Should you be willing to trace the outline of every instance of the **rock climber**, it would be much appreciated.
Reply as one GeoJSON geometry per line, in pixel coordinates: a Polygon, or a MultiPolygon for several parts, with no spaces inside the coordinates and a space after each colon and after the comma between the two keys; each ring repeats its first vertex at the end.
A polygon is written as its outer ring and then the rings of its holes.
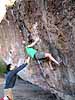
{"type": "MultiPolygon", "coordinates": [[[[32,47],[39,41],[41,40],[38,38],[36,38],[35,41],[34,41],[30,44],[25,47],[25,50],[28,56],[29,56],[33,59],[41,60],[45,58],[49,58],[49,60],[51,60],[58,65],[60,65],[58,61],[56,61],[52,55],[51,54],[51,53],[46,52],[38,51],[32,47]]],[[[21,43],[25,44],[25,41],[24,41],[21,43]]],[[[31,39],[31,41],[32,41],[32,40],[31,39]]]]}

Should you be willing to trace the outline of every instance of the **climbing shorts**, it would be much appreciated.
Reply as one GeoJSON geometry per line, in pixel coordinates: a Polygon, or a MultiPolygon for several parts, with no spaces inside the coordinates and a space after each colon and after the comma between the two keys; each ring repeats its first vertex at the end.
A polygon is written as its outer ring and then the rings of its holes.
{"type": "Polygon", "coordinates": [[[35,59],[40,59],[38,60],[43,59],[45,58],[45,53],[43,52],[36,51],[38,52],[35,54],[35,59]]]}

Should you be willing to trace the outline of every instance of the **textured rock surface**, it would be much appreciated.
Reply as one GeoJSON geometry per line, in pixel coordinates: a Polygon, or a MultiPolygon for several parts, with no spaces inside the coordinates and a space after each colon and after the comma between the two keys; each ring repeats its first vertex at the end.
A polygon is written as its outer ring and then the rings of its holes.
{"type": "MultiPolygon", "coordinates": [[[[58,98],[55,94],[53,94],[49,91],[45,91],[41,89],[41,88],[26,81],[25,81],[18,79],[17,80],[15,86],[13,89],[14,100],[58,100],[58,98]]],[[[3,80],[1,77],[0,81],[1,85],[0,83],[0,96],[0,97],[4,97],[3,96],[3,83],[1,82],[1,80],[3,80]]],[[[59,99],[62,100],[60,97],[59,99]]]]}
{"type": "Polygon", "coordinates": [[[7,17],[10,23],[9,22],[9,26],[4,20],[0,26],[0,42],[1,44],[0,49],[1,54],[3,54],[2,56],[7,53],[9,48],[11,48],[12,44],[14,47],[18,52],[17,51],[17,56],[19,53],[19,57],[25,53],[23,52],[21,42],[23,38],[27,41],[27,35],[28,35],[26,30],[24,30],[22,31],[26,33],[24,34],[22,34],[19,29],[20,28],[20,30],[23,26],[21,21],[23,21],[30,32],[33,33],[33,25],[37,22],[38,25],[35,33],[37,33],[41,40],[41,41],[37,47],[40,50],[42,50],[46,52],[51,52],[55,58],[59,61],[62,60],[63,62],[64,63],[59,66],[57,66],[53,63],[49,63],[43,62],[43,68],[42,68],[44,75],[44,79],[40,73],[40,71],[36,62],[34,61],[33,61],[24,74],[20,75],[22,78],[40,86],[44,89],[48,89],[52,91],[53,92],[60,94],[58,95],[60,96],[66,100],[71,100],[74,98],[75,94],[75,62],[74,64],[75,56],[75,32],[74,34],[75,30],[75,1],[73,0],[50,0],[22,0],[19,2],[17,2],[13,8],[9,8],[7,14],[8,15],[7,17]],[[55,71],[52,71],[50,66],[51,66],[55,67],[55,71]],[[21,37],[22,35],[22,39],[21,37]]]}

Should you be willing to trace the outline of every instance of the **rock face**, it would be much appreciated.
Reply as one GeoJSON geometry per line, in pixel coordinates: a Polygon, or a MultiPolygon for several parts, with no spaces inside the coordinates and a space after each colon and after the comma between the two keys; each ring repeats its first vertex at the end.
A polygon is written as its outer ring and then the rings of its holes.
{"type": "MultiPolygon", "coordinates": [[[[20,0],[20,1],[15,3],[13,7],[14,8],[8,8],[7,14],[7,18],[9,21],[9,25],[4,21],[1,23],[0,28],[0,52],[4,57],[6,53],[7,53],[9,48],[13,47],[16,48],[17,53],[17,59],[24,56],[23,48],[22,44],[22,40],[25,39],[25,41],[28,41],[28,38],[27,38],[29,34],[32,34],[32,37],[35,38],[36,36],[40,37],[41,41],[35,48],[36,48],[39,50],[52,53],[56,60],[60,62],[62,61],[62,62],[59,67],[52,62],[47,62],[45,61],[41,63],[43,64],[39,64],[35,61],[31,61],[31,62],[30,66],[24,69],[21,75],[21,72],[19,73],[20,77],[33,83],[38,85],[44,89],[47,90],[47,89],[57,94],[63,98],[65,100],[74,100],[75,92],[75,71],[74,73],[75,67],[74,61],[75,59],[75,45],[74,47],[75,41],[75,33],[74,35],[75,29],[75,5],[75,1],[73,0],[49,0],[20,0]],[[55,70],[51,70],[51,67],[55,68],[55,70]],[[41,70],[38,68],[41,67],[41,70]],[[36,25],[37,22],[37,27],[36,25]]],[[[15,58],[14,62],[18,61],[15,58]]]]}

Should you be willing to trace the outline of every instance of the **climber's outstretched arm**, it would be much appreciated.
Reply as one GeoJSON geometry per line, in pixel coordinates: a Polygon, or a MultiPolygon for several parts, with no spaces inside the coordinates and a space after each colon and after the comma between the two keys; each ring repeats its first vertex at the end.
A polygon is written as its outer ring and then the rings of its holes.
{"type": "Polygon", "coordinates": [[[32,47],[41,39],[37,38],[36,39],[34,42],[27,46],[25,47],[32,47]]]}
{"type": "Polygon", "coordinates": [[[25,63],[29,64],[30,60],[30,57],[28,57],[25,61],[25,63]]]}

